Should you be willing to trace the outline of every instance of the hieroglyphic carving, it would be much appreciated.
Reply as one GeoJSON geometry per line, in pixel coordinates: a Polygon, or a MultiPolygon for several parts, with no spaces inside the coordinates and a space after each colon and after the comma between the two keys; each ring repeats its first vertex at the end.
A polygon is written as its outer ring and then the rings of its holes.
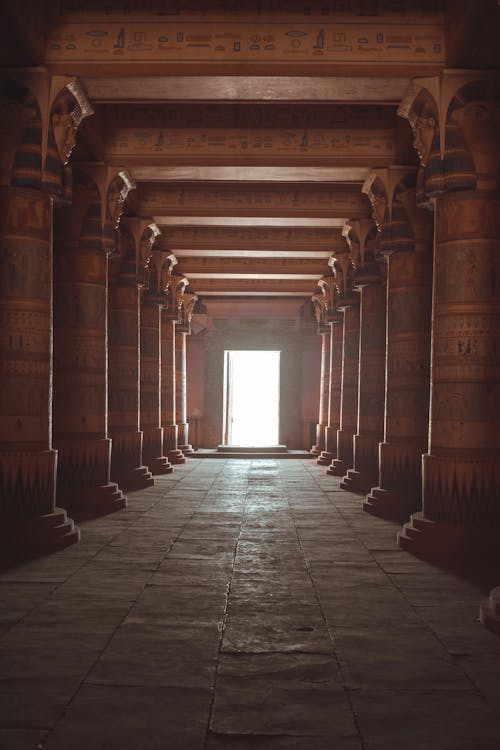
{"type": "MultiPolygon", "coordinates": [[[[345,2],[318,0],[309,0],[306,4],[300,0],[275,0],[263,2],[259,0],[247,0],[241,7],[233,3],[208,3],[204,0],[178,0],[174,3],[167,0],[149,0],[148,5],[136,4],[133,9],[134,16],[139,19],[148,18],[153,15],[161,19],[172,17],[177,19],[202,18],[224,21],[236,17],[245,19],[255,17],[270,16],[278,19],[284,16],[294,21],[319,18],[326,22],[341,19],[362,19],[365,24],[379,24],[381,16],[389,22],[417,22],[443,21],[443,9],[440,3],[423,0],[416,2],[412,0],[379,0],[375,3],[370,0],[351,0],[345,2]]],[[[49,18],[52,23],[59,21],[100,21],[103,17],[130,21],[131,5],[120,0],[88,0],[83,4],[74,0],[65,1],[49,8],[49,18]]]]}
{"type": "Polygon", "coordinates": [[[199,128],[160,129],[149,126],[141,129],[126,127],[106,131],[106,154],[109,159],[133,160],[155,158],[155,162],[180,158],[201,159],[229,156],[251,161],[256,160],[261,163],[268,158],[274,160],[281,159],[318,157],[329,160],[362,159],[371,161],[392,160],[395,155],[395,143],[393,130],[374,127],[368,129],[348,128],[329,130],[301,130],[254,129],[242,128],[238,129],[214,128],[204,131],[199,128]]]}
{"type": "Polygon", "coordinates": [[[267,216],[277,214],[283,217],[287,215],[341,217],[350,216],[354,218],[368,215],[368,203],[357,187],[353,188],[331,186],[277,185],[247,186],[234,185],[200,186],[184,183],[171,185],[165,184],[160,186],[145,184],[140,187],[138,199],[140,215],[182,215],[192,213],[199,215],[226,215],[234,213],[239,216],[258,214],[265,210],[267,216]]]}
{"type": "Polygon", "coordinates": [[[325,249],[329,250],[344,249],[345,243],[338,229],[324,228],[287,228],[275,227],[255,228],[233,227],[172,227],[162,226],[158,247],[164,250],[180,249],[205,248],[245,250],[260,249],[269,250],[272,256],[272,249],[286,249],[293,253],[293,248],[300,250],[325,249]]]}
{"type": "Polygon", "coordinates": [[[423,11],[412,3],[398,4],[398,14],[390,13],[390,4],[374,9],[373,4],[362,9],[349,7],[344,13],[338,3],[331,7],[318,3],[288,7],[255,7],[246,11],[244,21],[231,7],[208,10],[205,6],[197,12],[190,6],[157,10],[158,18],[154,23],[150,17],[124,13],[122,5],[110,3],[82,12],[78,7],[51,13],[46,46],[46,62],[66,61],[76,63],[87,59],[141,62],[145,60],[197,62],[311,62],[369,62],[375,64],[382,62],[444,63],[444,40],[443,19],[439,9],[423,11]]]}

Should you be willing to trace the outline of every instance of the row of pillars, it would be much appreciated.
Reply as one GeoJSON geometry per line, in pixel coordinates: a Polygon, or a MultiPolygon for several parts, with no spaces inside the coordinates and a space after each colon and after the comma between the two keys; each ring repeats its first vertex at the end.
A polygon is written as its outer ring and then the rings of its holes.
{"type": "Polygon", "coordinates": [[[320,290],[313,297],[322,343],[320,406],[316,443],[311,450],[331,475],[341,476],[341,488],[364,495],[363,508],[367,513],[404,522],[397,536],[400,547],[429,559],[499,556],[500,504],[500,266],[499,120],[500,86],[493,76],[479,74],[473,78],[454,72],[438,78],[415,80],[398,112],[411,123],[421,164],[420,168],[401,166],[372,170],[363,187],[373,206],[372,219],[345,223],[346,250],[330,259],[332,271],[320,281],[320,290]]]}
{"type": "Polygon", "coordinates": [[[69,176],[66,166],[80,121],[92,111],[78,80],[49,78],[39,73],[3,82],[2,98],[10,103],[3,126],[0,198],[0,344],[2,351],[0,378],[0,509],[2,521],[0,545],[4,556],[35,554],[64,547],[80,538],[72,518],[111,512],[127,505],[124,492],[153,485],[153,474],[167,474],[191,452],[186,415],[186,340],[196,296],[185,291],[189,280],[174,273],[176,257],[153,246],[160,231],[150,218],[136,217],[121,218],[124,201],[134,185],[126,170],[101,164],[78,163],[69,176]]]}

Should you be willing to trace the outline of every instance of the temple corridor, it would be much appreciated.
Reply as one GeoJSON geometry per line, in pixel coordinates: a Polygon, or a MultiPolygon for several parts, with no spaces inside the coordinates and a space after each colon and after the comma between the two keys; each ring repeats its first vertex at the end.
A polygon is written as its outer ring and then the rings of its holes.
{"type": "Polygon", "coordinates": [[[190,458],[173,473],[157,477],[155,486],[129,493],[127,507],[104,517],[80,521],[82,543],[3,572],[0,577],[2,610],[0,625],[0,747],[10,750],[229,750],[497,750],[500,744],[500,641],[477,622],[478,604],[493,582],[478,585],[414,557],[396,546],[397,524],[363,513],[359,496],[338,488],[341,478],[330,477],[312,460],[202,460],[190,458]]]}

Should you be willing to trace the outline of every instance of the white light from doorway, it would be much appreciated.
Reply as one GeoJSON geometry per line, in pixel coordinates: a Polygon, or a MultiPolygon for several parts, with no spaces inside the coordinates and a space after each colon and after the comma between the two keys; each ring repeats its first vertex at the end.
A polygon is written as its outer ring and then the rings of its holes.
{"type": "Polygon", "coordinates": [[[242,351],[232,350],[226,351],[225,394],[225,429],[224,442],[233,446],[275,446],[279,444],[279,403],[280,381],[280,351],[242,351]]]}

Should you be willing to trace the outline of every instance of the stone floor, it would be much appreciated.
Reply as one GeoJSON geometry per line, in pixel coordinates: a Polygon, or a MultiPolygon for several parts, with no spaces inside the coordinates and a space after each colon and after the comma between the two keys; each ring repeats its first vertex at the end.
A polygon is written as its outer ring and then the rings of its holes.
{"type": "Polygon", "coordinates": [[[362,513],[360,498],[338,489],[338,481],[310,460],[242,460],[214,461],[190,459],[150,489],[130,494],[128,509],[82,524],[82,542],[64,551],[4,572],[0,577],[0,747],[5,750],[323,750],[495,750],[500,747],[500,641],[477,622],[478,605],[487,590],[454,574],[415,559],[395,546],[395,525],[362,513]]]}

